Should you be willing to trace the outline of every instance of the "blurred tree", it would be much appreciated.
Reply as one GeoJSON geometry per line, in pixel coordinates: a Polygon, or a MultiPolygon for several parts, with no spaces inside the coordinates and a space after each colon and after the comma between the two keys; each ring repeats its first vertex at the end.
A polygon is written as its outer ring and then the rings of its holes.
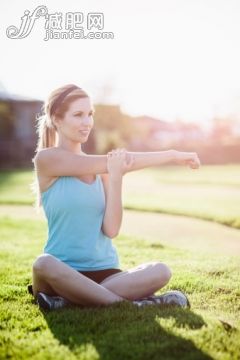
{"type": "Polygon", "coordinates": [[[128,144],[132,136],[134,136],[135,128],[131,121],[131,117],[121,112],[119,105],[114,105],[96,104],[95,107],[94,124],[96,140],[96,144],[97,152],[102,154],[105,153],[113,148],[120,147],[127,147],[128,144]]]}
{"type": "Polygon", "coordinates": [[[234,121],[230,118],[219,118],[215,117],[212,121],[211,138],[212,141],[216,143],[224,144],[231,143],[234,137],[234,129],[235,121],[234,121]]]}

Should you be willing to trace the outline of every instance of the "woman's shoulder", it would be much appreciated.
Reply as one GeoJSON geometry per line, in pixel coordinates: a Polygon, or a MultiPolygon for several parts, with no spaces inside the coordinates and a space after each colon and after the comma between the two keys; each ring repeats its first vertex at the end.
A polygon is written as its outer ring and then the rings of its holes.
{"type": "MultiPolygon", "coordinates": [[[[67,163],[69,168],[69,163],[68,159],[65,159],[65,152],[69,153],[61,148],[53,147],[48,147],[50,148],[45,148],[38,151],[35,156],[33,160],[38,179],[40,190],[42,192],[46,191],[60,176],[71,176],[78,177],[84,181],[89,182],[89,175],[83,175],[79,176],[76,172],[76,168],[74,165],[72,169],[65,169],[64,164],[67,163]],[[56,167],[59,168],[58,171],[53,171],[56,167]],[[60,155],[53,155],[60,151],[60,155]],[[63,150],[64,154],[62,152],[63,150]]],[[[101,178],[104,187],[105,193],[107,193],[108,183],[108,173],[102,173],[104,174],[99,174],[101,178]]]]}
{"type": "Polygon", "coordinates": [[[41,166],[39,166],[39,162],[41,162],[42,158],[44,158],[54,151],[58,151],[59,150],[55,147],[50,147],[48,148],[40,149],[35,155],[33,159],[33,162],[35,166],[35,169],[37,176],[39,187],[41,193],[46,191],[59,177],[60,176],[49,176],[43,173],[45,172],[41,171],[41,166]]]}
{"type": "Polygon", "coordinates": [[[37,151],[33,159],[33,162],[38,161],[40,158],[45,157],[53,153],[57,153],[55,152],[60,151],[60,149],[56,147],[46,147],[48,148],[44,148],[37,151]]]}

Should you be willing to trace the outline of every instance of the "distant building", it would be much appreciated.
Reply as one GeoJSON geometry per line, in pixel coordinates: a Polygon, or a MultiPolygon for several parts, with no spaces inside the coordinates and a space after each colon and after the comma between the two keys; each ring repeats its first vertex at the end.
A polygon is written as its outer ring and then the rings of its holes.
{"type": "Polygon", "coordinates": [[[0,167],[5,168],[23,166],[32,166],[31,160],[34,154],[37,138],[35,124],[35,115],[41,111],[42,102],[36,99],[33,99],[4,92],[0,92],[0,167]]]}
{"type": "Polygon", "coordinates": [[[132,148],[138,150],[136,149],[142,148],[150,150],[168,148],[172,146],[185,144],[188,143],[203,143],[207,138],[207,134],[199,125],[192,123],[184,123],[179,121],[173,122],[169,122],[147,116],[141,116],[139,117],[135,117],[131,119],[136,129],[136,135],[131,144],[132,148]]]}

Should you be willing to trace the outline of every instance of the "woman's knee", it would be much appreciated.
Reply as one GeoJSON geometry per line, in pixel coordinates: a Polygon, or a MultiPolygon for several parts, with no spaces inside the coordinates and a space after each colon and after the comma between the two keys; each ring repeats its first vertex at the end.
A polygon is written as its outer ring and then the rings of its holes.
{"type": "Polygon", "coordinates": [[[48,269],[52,262],[56,260],[53,255],[47,254],[40,254],[36,259],[33,264],[33,271],[38,274],[41,275],[43,275],[46,271],[47,273],[49,272],[48,269]]]}
{"type": "Polygon", "coordinates": [[[170,268],[165,263],[159,262],[155,262],[154,265],[154,272],[156,277],[155,278],[157,282],[160,286],[166,285],[168,283],[172,276],[172,272],[170,268]]]}

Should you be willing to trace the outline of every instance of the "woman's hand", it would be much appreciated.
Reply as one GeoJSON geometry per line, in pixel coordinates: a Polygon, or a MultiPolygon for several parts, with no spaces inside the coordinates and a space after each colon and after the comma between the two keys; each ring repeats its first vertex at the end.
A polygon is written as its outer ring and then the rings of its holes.
{"type": "Polygon", "coordinates": [[[107,153],[107,165],[108,173],[111,175],[117,176],[122,176],[129,170],[130,170],[133,163],[133,155],[127,152],[127,150],[123,148],[117,148],[107,153]]]}
{"type": "Polygon", "coordinates": [[[178,164],[179,165],[188,165],[193,169],[197,169],[199,168],[201,164],[197,154],[196,152],[182,152],[175,150],[174,163],[178,164]]]}

